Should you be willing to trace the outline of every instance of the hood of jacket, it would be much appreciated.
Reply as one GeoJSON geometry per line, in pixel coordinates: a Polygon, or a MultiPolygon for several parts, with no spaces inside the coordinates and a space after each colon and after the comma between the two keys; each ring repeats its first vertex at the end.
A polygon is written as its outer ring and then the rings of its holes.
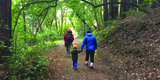
{"type": "Polygon", "coordinates": [[[91,37],[92,35],[92,33],[87,33],[87,37],[91,37]]]}
{"type": "Polygon", "coordinates": [[[68,30],[67,33],[70,32],[68,33],[72,33],[72,31],[70,30],[68,30]]]}

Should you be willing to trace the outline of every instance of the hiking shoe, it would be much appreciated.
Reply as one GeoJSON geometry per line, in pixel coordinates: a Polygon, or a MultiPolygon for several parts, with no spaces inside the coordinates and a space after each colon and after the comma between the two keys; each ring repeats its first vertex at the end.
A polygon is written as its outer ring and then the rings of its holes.
{"type": "Polygon", "coordinates": [[[77,70],[77,67],[74,67],[74,70],[77,70]]]}
{"type": "Polygon", "coordinates": [[[93,69],[93,66],[90,66],[90,69],[93,69]]]}
{"type": "Polygon", "coordinates": [[[68,58],[71,56],[67,55],[68,58]]]}
{"type": "Polygon", "coordinates": [[[88,66],[88,63],[85,63],[86,66],[88,66]]]}

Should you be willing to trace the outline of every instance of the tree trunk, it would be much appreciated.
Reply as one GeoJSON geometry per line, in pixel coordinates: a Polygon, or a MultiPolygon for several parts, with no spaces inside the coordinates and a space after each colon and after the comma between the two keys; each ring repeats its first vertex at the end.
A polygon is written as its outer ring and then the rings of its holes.
{"type": "MultiPolygon", "coordinates": [[[[95,29],[101,25],[98,23],[97,15],[97,12],[95,10],[97,9],[94,9],[94,15],[97,25],[95,28],[95,29]]],[[[96,6],[97,4],[96,0],[94,2],[96,6]]]]}
{"type": "Polygon", "coordinates": [[[57,18],[56,13],[57,15],[56,6],[55,8],[55,13],[54,14],[55,18],[55,22],[57,30],[58,30],[57,22],[57,18]]]}
{"type": "MultiPolygon", "coordinates": [[[[87,25],[84,17],[84,11],[83,14],[83,20],[82,20],[84,24],[84,33],[83,37],[85,37],[86,33],[85,35],[85,26],[87,25]]],[[[84,10],[84,7],[83,8],[84,10]]]]}
{"type": "MultiPolygon", "coordinates": [[[[100,17],[101,21],[100,19],[101,27],[103,24],[103,16],[102,18],[103,11],[102,10],[103,6],[101,6],[100,9],[100,17]]],[[[101,4],[104,3],[102,2],[104,1],[100,0],[101,4]]]]}
{"type": "MultiPolygon", "coordinates": [[[[137,4],[137,0],[130,0],[130,3],[137,4]]],[[[130,5],[130,8],[134,8],[136,6],[130,5]]],[[[136,11],[138,9],[133,9],[136,11]]]]}
{"type": "MultiPolygon", "coordinates": [[[[115,19],[118,15],[118,5],[114,4],[111,4],[110,3],[109,8],[110,19],[115,19]]],[[[118,0],[109,0],[109,2],[118,2],[118,0]]]]}
{"type": "Polygon", "coordinates": [[[23,20],[24,28],[25,36],[24,40],[26,43],[26,25],[25,16],[25,12],[23,10],[23,20]]]}
{"type": "Polygon", "coordinates": [[[11,45],[10,38],[11,40],[11,28],[12,30],[11,25],[11,0],[0,0],[0,46],[4,45],[8,47],[0,47],[0,63],[3,63],[7,60],[4,59],[3,61],[2,56],[11,55],[10,50],[9,52],[9,48],[11,45]],[[3,41],[4,44],[2,44],[3,41]],[[8,28],[5,28],[6,27],[8,28]]]}
{"type": "MultiPolygon", "coordinates": [[[[118,5],[112,4],[111,5],[110,3],[109,8],[110,19],[115,19],[118,15],[118,5]]],[[[110,2],[118,2],[118,0],[110,0],[110,2]]]]}
{"type": "MultiPolygon", "coordinates": [[[[115,4],[109,4],[109,19],[111,19],[115,18],[114,14],[114,10],[113,5],[115,4]]],[[[114,2],[114,0],[109,0],[109,2],[114,2]]]]}
{"type": "Polygon", "coordinates": [[[66,29],[66,24],[67,20],[66,15],[67,17],[67,12],[66,10],[65,19],[65,25],[63,31],[65,33],[64,31],[68,31],[66,29]]]}
{"type": "Polygon", "coordinates": [[[101,22],[100,20],[101,24],[101,26],[103,21],[102,12],[102,7],[100,7],[100,14],[101,22]]]}
{"type": "MultiPolygon", "coordinates": [[[[121,20],[122,18],[123,20],[126,16],[127,15],[123,13],[129,10],[129,5],[125,4],[121,4],[120,11],[121,20]]],[[[121,0],[121,2],[130,2],[127,0],[121,0]]]]}
{"type": "MultiPolygon", "coordinates": [[[[118,5],[116,5],[114,6],[113,4],[114,10],[114,17],[115,15],[114,20],[118,15],[118,5]]],[[[115,0],[115,2],[118,2],[118,0],[115,0]]]]}
{"type": "Polygon", "coordinates": [[[61,18],[62,16],[61,20],[62,18],[61,23],[61,31],[60,35],[62,36],[62,32],[63,26],[63,11],[61,9],[61,18]]]}
{"type": "Polygon", "coordinates": [[[138,0],[138,5],[143,4],[143,1],[145,0],[138,0]]]}
{"type": "Polygon", "coordinates": [[[152,9],[159,7],[160,5],[160,0],[157,0],[157,2],[153,2],[151,6],[151,8],[154,8],[152,9]]]}
{"type": "MultiPolygon", "coordinates": [[[[104,14],[103,12],[104,16],[103,14],[104,20],[104,27],[108,26],[107,25],[106,23],[108,19],[108,6],[106,5],[103,6],[104,10],[104,14]]],[[[107,0],[103,0],[103,4],[106,4],[107,2],[107,0]]]]}

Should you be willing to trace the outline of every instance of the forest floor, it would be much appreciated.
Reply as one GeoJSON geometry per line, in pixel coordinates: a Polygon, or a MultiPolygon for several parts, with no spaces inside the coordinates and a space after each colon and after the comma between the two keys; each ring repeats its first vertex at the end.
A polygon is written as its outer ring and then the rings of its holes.
{"type": "MultiPolygon", "coordinates": [[[[106,60],[102,60],[104,59],[100,57],[102,57],[101,54],[102,51],[100,49],[96,50],[98,51],[96,56],[95,57],[94,68],[92,69],[91,70],[89,65],[87,66],[83,63],[85,63],[85,50],[80,53],[78,57],[77,71],[73,69],[71,57],[67,58],[66,54],[66,50],[64,46],[64,42],[63,42],[59,44],[58,43],[58,47],[51,48],[53,49],[47,53],[49,55],[45,57],[50,61],[50,65],[48,67],[48,72],[49,80],[121,80],[126,80],[130,77],[125,77],[120,75],[122,74],[118,74],[118,73],[114,65],[112,65],[112,63],[109,58],[110,57],[106,57],[105,56],[106,60]]],[[[77,40],[76,39],[73,43],[73,45],[77,45],[79,50],[82,43],[77,40]]],[[[130,80],[132,80],[131,77],[130,80]]]]}
{"type": "MultiPolygon", "coordinates": [[[[111,75],[113,74],[111,70],[110,71],[109,67],[112,67],[105,64],[107,63],[103,63],[102,59],[98,56],[99,53],[96,53],[98,54],[95,57],[94,69],[90,69],[89,65],[87,66],[83,63],[85,63],[85,50],[79,54],[78,59],[77,70],[75,70],[73,69],[71,57],[67,58],[66,55],[66,50],[64,46],[64,42],[60,43],[58,48],[54,48],[50,51],[48,52],[49,56],[47,56],[47,58],[50,62],[49,69],[49,79],[52,80],[108,80],[112,78],[111,75]]],[[[73,45],[77,45],[78,47],[79,50],[81,45],[81,42],[77,41],[76,39],[73,43],[73,45]]],[[[72,48],[71,49],[72,51],[72,48]]]]}

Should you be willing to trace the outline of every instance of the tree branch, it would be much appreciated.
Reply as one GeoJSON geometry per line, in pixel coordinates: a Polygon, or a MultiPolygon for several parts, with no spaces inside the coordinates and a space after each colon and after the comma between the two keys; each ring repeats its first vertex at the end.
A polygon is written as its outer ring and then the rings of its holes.
{"type": "Polygon", "coordinates": [[[56,1],[57,4],[57,0],[53,0],[51,1],[38,1],[30,3],[27,4],[23,6],[18,15],[16,19],[15,25],[13,29],[13,35],[15,30],[15,29],[17,25],[18,19],[20,15],[20,14],[25,7],[31,5],[31,4],[44,3],[50,3],[56,1]]]}
{"type": "Polygon", "coordinates": [[[44,10],[48,9],[52,7],[56,7],[57,5],[57,0],[56,1],[56,2],[55,6],[50,6],[46,8],[41,12],[39,16],[41,16],[43,11],[46,11],[44,10]]]}
{"type": "Polygon", "coordinates": [[[93,4],[85,0],[80,0],[83,1],[89,4],[95,8],[97,8],[104,5],[111,4],[123,4],[132,5],[136,7],[141,11],[142,11],[148,15],[150,12],[145,9],[142,8],[138,5],[132,3],[120,2],[110,2],[105,4],[101,4],[96,6],[93,4]]]}
{"type": "Polygon", "coordinates": [[[39,27],[36,31],[35,36],[35,38],[38,31],[40,27],[41,29],[41,26],[48,13],[48,8],[47,11],[42,21],[39,26],[39,27]]]}

